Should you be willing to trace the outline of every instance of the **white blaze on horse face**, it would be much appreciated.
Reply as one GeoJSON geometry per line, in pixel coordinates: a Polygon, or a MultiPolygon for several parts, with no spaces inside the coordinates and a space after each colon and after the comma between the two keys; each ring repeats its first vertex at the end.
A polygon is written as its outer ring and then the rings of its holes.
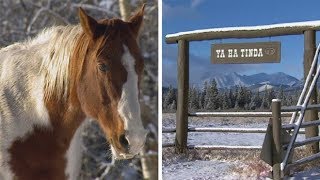
{"type": "Polygon", "coordinates": [[[141,119],[140,106],[138,96],[139,92],[138,87],[138,76],[135,70],[135,61],[134,57],[130,54],[129,49],[124,45],[124,53],[121,60],[123,65],[127,72],[127,81],[123,84],[121,98],[118,104],[118,111],[121,117],[124,122],[124,126],[126,133],[126,137],[128,141],[129,145],[129,154],[134,155],[139,153],[145,142],[146,136],[146,131],[143,126],[141,119]]]}

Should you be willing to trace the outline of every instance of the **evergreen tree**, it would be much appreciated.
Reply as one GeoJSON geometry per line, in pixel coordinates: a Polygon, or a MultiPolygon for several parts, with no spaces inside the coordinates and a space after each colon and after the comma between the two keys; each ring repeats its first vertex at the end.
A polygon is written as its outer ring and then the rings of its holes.
{"type": "Polygon", "coordinates": [[[250,101],[249,108],[250,110],[254,110],[260,108],[261,106],[262,100],[260,96],[260,92],[258,90],[255,95],[251,98],[251,103],[250,101]]]}
{"type": "Polygon", "coordinates": [[[205,99],[206,93],[208,86],[208,84],[206,80],[203,85],[202,89],[200,93],[201,93],[199,99],[199,108],[204,109],[205,109],[205,99]]]}
{"type": "Polygon", "coordinates": [[[225,91],[221,97],[221,109],[230,109],[231,107],[231,101],[229,97],[228,98],[229,94],[226,92],[225,91]]]}
{"type": "Polygon", "coordinates": [[[301,93],[301,90],[296,90],[292,96],[292,105],[298,104],[297,103],[301,93]]]}
{"type": "Polygon", "coordinates": [[[237,99],[237,104],[238,108],[239,108],[243,109],[246,103],[246,97],[247,99],[246,95],[247,96],[246,88],[242,86],[240,86],[240,88],[238,92],[237,99]]]}
{"type": "Polygon", "coordinates": [[[281,100],[283,106],[284,105],[288,105],[286,104],[287,102],[287,98],[284,93],[284,89],[283,86],[280,86],[280,88],[277,98],[281,100]]]}
{"type": "Polygon", "coordinates": [[[170,109],[170,105],[174,102],[172,101],[176,101],[176,95],[174,90],[172,86],[170,84],[169,89],[164,98],[163,107],[163,109],[170,109]]]}
{"type": "Polygon", "coordinates": [[[228,98],[230,101],[230,108],[234,108],[235,107],[235,103],[236,99],[234,94],[233,93],[231,89],[230,89],[228,94],[228,98]]]}
{"type": "Polygon", "coordinates": [[[269,104],[268,108],[270,108],[270,106],[273,98],[274,100],[276,97],[275,92],[273,88],[271,88],[268,92],[268,99],[267,97],[268,101],[268,106],[269,104]]]}
{"type": "Polygon", "coordinates": [[[239,88],[237,85],[235,88],[234,95],[232,96],[234,96],[233,100],[233,104],[232,104],[234,108],[234,109],[238,109],[239,107],[238,102],[237,98],[238,100],[238,96],[239,88]]]}
{"type": "Polygon", "coordinates": [[[210,81],[210,85],[208,87],[206,91],[205,100],[205,109],[209,110],[213,110],[218,108],[218,103],[219,105],[218,98],[218,91],[216,82],[214,79],[210,81]]]}
{"type": "Polygon", "coordinates": [[[294,101],[293,100],[292,95],[288,94],[287,98],[286,99],[286,104],[287,106],[294,105],[294,101]]]}
{"type": "Polygon", "coordinates": [[[173,100],[173,101],[170,105],[169,109],[172,110],[176,110],[177,109],[176,100],[173,100]]]}
{"type": "Polygon", "coordinates": [[[260,109],[265,109],[269,108],[268,97],[268,90],[266,85],[265,88],[264,93],[261,104],[260,109]]]}
{"type": "Polygon", "coordinates": [[[283,100],[285,96],[284,95],[284,91],[283,86],[280,86],[280,88],[277,98],[283,100]]]}
{"type": "Polygon", "coordinates": [[[252,97],[253,99],[253,94],[247,87],[245,93],[246,91],[246,105],[245,103],[246,109],[249,109],[249,107],[252,97]]]}
{"type": "Polygon", "coordinates": [[[189,91],[189,109],[196,110],[194,109],[199,109],[199,93],[196,87],[194,86],[190,88],[189,91]]]}

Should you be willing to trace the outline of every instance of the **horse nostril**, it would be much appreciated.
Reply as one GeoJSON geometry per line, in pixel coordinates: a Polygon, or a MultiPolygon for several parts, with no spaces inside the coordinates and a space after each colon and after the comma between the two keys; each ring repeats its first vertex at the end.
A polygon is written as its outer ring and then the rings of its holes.
{"type": "Polygon", "coordinates": [[[122,145],[124,149],[128,150],[129,148],[129,143],[125,135],[126,134],[123,134],[119,137],[119,141],[121,145],[122,145]]]}

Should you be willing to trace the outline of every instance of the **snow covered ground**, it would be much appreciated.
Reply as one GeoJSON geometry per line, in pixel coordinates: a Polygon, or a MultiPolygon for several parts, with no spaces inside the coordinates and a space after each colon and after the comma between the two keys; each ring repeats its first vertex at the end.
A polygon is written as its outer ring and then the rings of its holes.
{"type": "Polygon", "coordinates": [[[230,151],[190,150],[187,154],[183,155],[179,155],[175,154],[173,148],[165,148],[163,151],[163,164],[162,168],[163,180],[213,180],[226,179],[230,180],[235,179],[266,179],[270,171],[270,167],[269,167],[261,161],[259,159],[259,153],[256,151],[245,151],[237,152],[230,150],[230,151]]]}
{"type": "Polygon", "coordinates": [[[181,162],[177,164],[173,164],[169,165],[163,169],[163,175],[164,173],[163,179],[167,180],[186,179],[190,178],[191,179],[218,179],[218,178],[230,176],[229,174],[228,176],[228,169],[230,169],[231,165],[231,163],[219,161],[213,161],[215,160],[210,161],[196,160],[195,161],[191,161],[181,162]],[[219,174],[217,173],[219,170],[219,174]]]}
{"type": "MultiPolygon", "coordinates": [[[[194,180],[228,179],[268,179],[271,168],[259,159],[260,152],[256,150],[244,150],[240,151],[230,150],[226,151],[210,150],[191,150],[185,155],[176,155],[173,148],[163,148],[163,172],[162,172],[164,180],[183,180],[187,179],[194,180]]],[[[264,134],[234,133],[188,133],[188,144],[197,145],[226,145],[261,146],[264,138],[264,134]]],[[[207,118],[189,117],[189,127],[219,127],[266,128],[269,118],[217,118],[213,117],[207,118]]],[[[297,173],[293,179],[310,178],[320,178],[320,171],[317,167],[308,172],[297,173]]],[[[175,128],[175,114],[165,114],[163,116],[163,128],[175,128]]],[[[175,134],[163,133],[163,143],[172,143],[174,139],[175,134]]],[[[298,140],[304,139],[304,135],[299,135],[298,140]]],[[[288,122],[288,118],[283,120],[288,122]]]]}

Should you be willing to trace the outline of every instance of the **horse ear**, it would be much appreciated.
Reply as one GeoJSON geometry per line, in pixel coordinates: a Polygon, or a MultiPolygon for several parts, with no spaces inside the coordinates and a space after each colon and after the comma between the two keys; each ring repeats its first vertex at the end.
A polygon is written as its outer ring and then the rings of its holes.
{"type": "Polygon", "coordinates": [[[139,31],[141,27],[143,21],[144,9],[146,4],[143,4],[142,8],[134,15],[131,18],[130,16],[129,23],[130,21],[130,26],[132,30],[136,37],[137,36],[139,35],[139,31]]]}
{"type": "Polygon", "coordinates": [[[98,22],[93,18],[86,14],[86,13],[80,6],[79,8],[79,13],[80,23],[85,33],[91,37],[94,38],[94,34],[97,26],[98,24],[98,22]]]}

